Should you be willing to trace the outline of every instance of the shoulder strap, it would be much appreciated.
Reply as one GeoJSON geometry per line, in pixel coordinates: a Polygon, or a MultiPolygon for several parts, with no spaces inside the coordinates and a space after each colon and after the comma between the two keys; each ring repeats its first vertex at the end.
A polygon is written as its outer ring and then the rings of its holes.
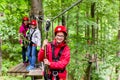
{"type": "Polygon", "coordinates": [[[54,48],[55,48],[53,44],[51,42],[52,54],[52,59],[54,60],[55,57],[54,52],[54,48]]]}
{"type": "Polygon", "coordinates": [[[53,61],[58,61],[59,60],[61,56],[65,46],[64,46],[59,50],[58,55],[59,56],[55,57],[54,50],[55,48],[53,44],[51,42],[52,52],[52,57],[53,61]]]}
{"type": "Polygon", "coordinates": [[[34,30],[30,36],[30,41],[32,41],[32,38],[33,34],[36,30],[34,28],[34,30]]]}
{"type": "Polygon", "coordinates": [[[60,58],[65,46],[63,46],[60,50],[58,54],[58,57],[57,57],[59,61],[59,57],[60,58]]]}

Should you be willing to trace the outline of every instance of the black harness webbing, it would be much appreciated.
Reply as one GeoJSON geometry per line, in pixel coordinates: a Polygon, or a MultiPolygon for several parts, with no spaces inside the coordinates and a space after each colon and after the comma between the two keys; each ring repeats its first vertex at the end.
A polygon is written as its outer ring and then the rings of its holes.
{"type": "Polygon", "coordinates": [[[53,44],[51,42],[52,52],[52,60],[56,62],[60,59],[61,56],[65,46],[62,47],[58,53],[58,55],[59,56],[55,57],[54,50],[55,48],[53,44]]]}
{"type": "MultiPolygon", "coordinates": [[[[60,50],[59,49],[58,55],[59,56],[55,57],[55,52],[54,54],[55,47],[51,42],[52,54],[52,60],[56,62],[59,61],[60,58],[65,47],[64,45],[60,50]]],[[[65,68],[62,70],[49,70],[52,72],[51,77],[51,79],[53,75],[54,76],[55,80],[59,80],[58,73],[60,72],[64,72],[65,68]]]]}
{"type": "Polygon", "coordinates": [[[36,30],[34,28],[34,30],[30,36],[30,41],[32,41],[32,37],[33,35],[36,30]]]}

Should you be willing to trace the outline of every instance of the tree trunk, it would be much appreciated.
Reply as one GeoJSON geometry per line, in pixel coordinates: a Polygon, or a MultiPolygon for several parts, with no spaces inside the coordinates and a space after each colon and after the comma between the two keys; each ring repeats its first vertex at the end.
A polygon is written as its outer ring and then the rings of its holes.
{"type": "MultiPolygon", "coordinates": [[[[96,44],[98,44],[98,39],[99,33],[98,35],[99,29],[99,27],[97,27],[96,32],[96,44]]],[[[96,66],[96,70],[98,70],[98,59],[97,61],[98,57],[97,56],[99,55],[95,54],[95,60],[96,58],[95,62],[96,66]]],[[[99,24],[99,16],[97,14],[96,23],[99,24]]],[[[97,51],[96,52],[97,54],[97,51]]]]}
{"type": "MultiPolygon", "coordinates": [[[[85,36],[87,39],[86,38],[86,42],[89,46],[91,44],[90,35],[90,26],[88,25],[86,25],[85,32],[85,36]]],[[[86,11],[86,17],[89,18],[89,10],[86,11]]],[[[86,5],[88,7],[86,7],[88,10],[89,6],[87,5],[86,5]]]]}
{"type": "MultiPolygon", "coordinates": [[[[88,55],[87,53],[89,59],[88,64],[86,71],[86,73],[85,80],[92,80],[92,64],[94,61],[93,60],[95,59],[95,55],[94,58],[92,54],[91,56],[88,51],[88,55]]],[[[95,10],[95,3],[92,3],[91,6],[91,16],[94,20],[95,12],[94,14],[95,10]]],[[[95,44],[95,29],[93,24],[92,27],[92,44],[95,44]]],[[[87,37],[89,37],[89,28],[87,28],[87,37]]],[[[91,44],[91,42],[88,38],[88,41],[87,42],[89,46],[91,44]]]]}
{"type": "MultiPolygon", "coordinates": [[[[86,69],[85,74],[84,80],[90,80],[91,67],[92,63],[90,61],[89,63],[89,59],[88,62],[88,64],[86,69]]],[[[85,34],[86,39],[87,38],[86,42],[87,40],[87,45],[90,45],[91,44],[90,35],[90,26],[88,25],[86,25],[85,34]]],[[[89,18],[89,11],[87,9],[86,13],[86,17],[89,18]]],[[[89,57],[90,55],[88,51],[86,54],[86,55],[87,60],[89,57]]],[[[88,4],[86,8],[88,9],[88,4]]]]}
{"type": "MultiPolygon", "coordinates": [[[[86,30],[85,35],[87,38],[87,44],[91,44],[90,37],[90,29],[89,25],[86,25],[86,30]]],[[[86,12],[86,16],[88,19],[89,15],[89,12],[87,10],[86,12]]]]}
{"type": "MultiPolygon", "coordinates": [[[[84,80],[91,80],[91,70],[92,62],[88,62],[90,61],[88,60],[87,68],[86,68],[84,80]]],[[[87,60],[88,59],[90,59],[90,54],[88,52],[86,55],[87,60]]]]}
{"type": "MultiPolygon", "coordinates": [[[[98,35],[99,37],[98,30],[99,32],[99,27],[97,27],[96,34],[96,41],[98,45],[98,35]]],[[[97,20],[96,21],[98,25],[99,23],[99,18],[97,14],[97,20]]]]}
{"type": "Polygon", "coordinates": [[[62,19],[62,25],[65,26],[66,24],[65,20],[65,16],[63,14],[62,19]]]}
{"type": "Polygon", "coordinates": [[[31,7],[30,16],[35,16],[33,17],[37,18],[38,23],[38,27],[41,32],[41,40],[42,38],[42,21],[40,21],[38,17],[42,17],[43,19],[43,13],[42,0],[31,0],[31,7]]]}
{"type": "MultiPolygon", "coordinates": [[[[76,37],[77,35],[76,40],[76,45],[79,41],[79,37],[80,39],[79,34],[79,20],[78,22],[79,18],[79,14],[80,10],[79,12],[79,6],[77,6],[76,13],[76,37]]],[[[78,51],[78,46],[76,46],[76,50],[75,52],[77,55],[78,51]]],[[[76,59],[76,61],[77,61],[77,60],[76,59]]]]}
{"type": "MultiPolygon", "coordinates": [[[[95,3],[96,2],[92,3],[91,8],[91,15],[92,19],[94,19],[95,13],[95,3]]],[[[95,44],[95,29],[93,24],[92,27],[92,44],[95,44]]]]}
{"type": "MultiPolygon", "coordinates": [[[[66,26],[64,25],[66,25],[65,16],[66,15],[62,15],[62,25],[66,26]]],[[[63,6],[65,6],[64,1],[65,0],[61,0],[61,8],[63,12],[65,7],[63,6]]]]}

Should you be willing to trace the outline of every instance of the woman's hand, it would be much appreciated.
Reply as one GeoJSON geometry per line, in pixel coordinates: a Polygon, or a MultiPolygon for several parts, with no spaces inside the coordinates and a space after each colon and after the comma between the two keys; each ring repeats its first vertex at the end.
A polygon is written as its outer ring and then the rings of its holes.
{"type": "Polygon", "coordinates": [[[49,63],[48,59],[44,59],[44,64],[49,65],[50,65],[50,61],[49,63]]]}
{"type": "Polygon", "coordinates": [[[44,49],[48,42],[48,40],[46,38],[43,42],[42,49],[44,49]]]}

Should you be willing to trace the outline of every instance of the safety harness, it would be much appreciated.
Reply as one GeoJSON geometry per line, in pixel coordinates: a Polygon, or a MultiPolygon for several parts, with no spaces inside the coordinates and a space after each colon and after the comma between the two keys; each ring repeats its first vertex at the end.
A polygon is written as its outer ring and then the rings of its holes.
{"type": "Polygon", "coordinates": [[[34,30],[30,36],[30,45],[31,47],[34,43],[32,41],[32,37],[34,33],[36,30],[35,28],[34,30]]]}
{"type": "MultiPolygon", "coordinates": [[[[52,53],[52,60],[55,62],[59,61],[60,58],[65,47],[66,46],[61,47],[61,48],[58,53],[58,55],[59,56],[55,57],[55,52],[54,54],[55,45],[54,47],[53,43],[51,43],[52,53]]],[[[53,76],[55,80],[59,80],[58,73],[61,73],[65,71],[65,67],[63,70],[57,70],[53,69],[49,70],[51,71],[51,79],[52,77],[53,76]]]]}

